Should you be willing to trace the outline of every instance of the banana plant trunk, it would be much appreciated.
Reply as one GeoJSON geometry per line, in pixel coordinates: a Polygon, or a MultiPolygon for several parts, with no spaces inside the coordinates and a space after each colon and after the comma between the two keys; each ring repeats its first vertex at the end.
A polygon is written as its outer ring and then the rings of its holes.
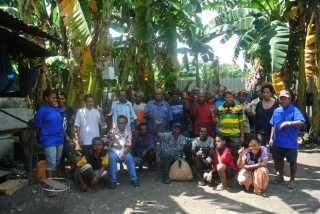
{"type": "Polygon", "coordinates": [[[195,63],[196,77],[196,86],[199,87],[200,87],[200,81],[199,66],[199,55],[197,52],[195,55],[195,63]]]}

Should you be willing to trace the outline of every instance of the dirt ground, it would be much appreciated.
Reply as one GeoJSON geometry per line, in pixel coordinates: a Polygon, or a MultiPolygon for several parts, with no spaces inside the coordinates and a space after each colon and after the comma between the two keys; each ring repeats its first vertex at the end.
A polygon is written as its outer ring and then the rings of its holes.
{"type": "MultiPolygon", "coordinates": [[[[191,182],[173,182],[169,185],[163,184],[159,178],[158,172],[150,172],[146,169],[139,174],[140,180],[140,188],[135,188],[129,185],[129,176],[125,174],[119,175],[119,179],[120,185],[113,190],[108,189],[106,182],[97,189],[92,189],[86,193],[82,193],[74,182],[72,182],[71,190],[65,201],[62,195],[54,198],[43,197],[44,201],[44,210],[41,209],[41,200],[39,190],[34,186],[29,186],[22,189],[10,196],[0,196],[0,213],[63,213],[62,204],[65,203],[64,213],[82,213],[86,214],[105,213],[195,213],[199,214],[204,213],[244,213],[320,213],[320,147],[310,146],[305,146],[299,149],[298,162],[297,185],[296,189],[290,190],[287,187],[287,182],[278,185],[270,184],[265,196],[259,196],[252,194],[243,192],[241,187],[237,184],[235,179],[229,182],[230,190],[226,191],[217,192],[210,186],[198,187],[197,181],[191,182]]],[[[273,163],[270,159],[268,168],[270,169],[270,180],[274,179],[275,171],[273,168],[273,163]]],[[[285,165],[285,176],[289,174],[289,164],[285,165]]],[[[284,178],[288,181],[288,177],[284,178]]]]}

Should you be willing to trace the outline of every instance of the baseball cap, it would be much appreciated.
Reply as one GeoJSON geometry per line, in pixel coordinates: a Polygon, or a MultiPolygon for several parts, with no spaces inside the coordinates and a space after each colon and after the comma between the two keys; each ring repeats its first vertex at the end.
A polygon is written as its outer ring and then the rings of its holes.
{"type": "Polygon", "coordinates": [[[178,128],[182,129],[182,125],[179,123],[174,123],[172,127],[174,128],[175,127],[180,127],[178,128]]]}
{"type": "Polygon", "coordinates": [[[284,97],[290,98],[291,97],[290,92],[286,90],[282,90],[279,95],[279,98],[284,97]]]}

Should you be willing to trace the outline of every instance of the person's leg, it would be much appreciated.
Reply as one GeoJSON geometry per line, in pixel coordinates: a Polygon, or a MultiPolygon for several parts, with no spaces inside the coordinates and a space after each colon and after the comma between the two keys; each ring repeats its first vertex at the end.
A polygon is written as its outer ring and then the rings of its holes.
{"type": "Polygon", "coordinates": [[[127,167],[131,182],[137,181],[137,178],[135,168],[134,160],[131,154],[129,153],[125,155],[125,157],[124,161],[127,167]]]}
{"type": "Polygon", "coordinates": [[[54,176],[54,172],[56,167],[56,148],[55,146],[51,146],[44,149],[45,154],[46,158],[46,177],[49,178],[53,177],[54,176]]]}
{"type": "Polygon", "coordinates": [[[217,167],[217,171],[219,175],[222,186],[225,188],[227,187],[227,182],[225,170],[226,170],[226,165],[224,164],[218,164],[217,167]]]}
{"type": "Polygon", "coordinates": [[[254,191],[255,193],[260,195],[262,191],[266,190],[267,186],[268,188],[269,178],[268,169],[265,167],[260,167],[254,171],[254,182],[253,180],[254,187],[254,191]]]}
{"type": "Polygon", "coordinates": [[[198,155],[194,155],[194,163],[198,173],[199,173],[200,178],[202,178],[204,173],[204,169],[203,169],[201,157],[197,156],[198,155]]]}
{"type": "Polygon", "coordinates": [[[108,164],[108,169],[109,177],[110,187],[114,188],[116,184],[117,180],[117,166],[118,158],[117,154],[110,150],[108,152],[109,163],[108,164]]]}
{"type": "Polygon", "coordinates": [[[169,175],[169,171],[172,160],[172,157],[167,153],[163,151],[161,151],[160,156],[160,169],[162,177],[164,183],[170,183],[169,175]]]}
{"type": "Polygon", "coordinates": [[[228,144],[231,152],[234,158],[234,162],[236,166],[237,165],[237,161],[239,156],[238,152],[240,148],[240,138],[238,137],[229,137],[228,140],[228,144]]]}
{"type": "Polygon", "coordinates": [[[248,191],[253,182],[253,176],[251,172],[249,170],[241,169],[238,175],[238,181],[241,186],[245,186],[246,190],[248,191]]]}
{"type": "Polygon", "coordinates": [[[156,152],[152,149],[153,150],[149,150],[146,155],[146,159],[148,166],[149,170],[155,170],[156,166],[156,152]]]}
{"type": "Polygon", "coordinates": [[[287,160],[290,164],[290,180],[288,186],[288,188],[294,188],[296,187],[295,180],[296,173],[297,169],[297,149],[288,149],[285,151],[285,155],[287,160]]]}
{"type": "Polygon", "coordinates": [[[279,183],[283,181],[284,181],[284,159],[285,155],[284,153],[284,149],[276,146],[273,146],[271,152],[272,150],[272,157],[274,161],[276,172],[277,170],[277,179],[273,182],[275,183],[279,183]]]}
{"type": "Polygon", "coordinates": [[[56,174],[62,176],[59,174],[62,174],[62,172],[58,172],[60,173],[57,172],[61,170],[60,165],[62,154],[63,149],[64,145],[62,144],[61,144],[55,147],[56,149],[56,174]]]}

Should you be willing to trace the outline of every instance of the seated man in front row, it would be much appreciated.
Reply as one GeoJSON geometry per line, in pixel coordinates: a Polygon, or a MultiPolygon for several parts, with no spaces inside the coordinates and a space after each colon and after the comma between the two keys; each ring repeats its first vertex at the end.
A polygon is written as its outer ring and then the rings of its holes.
{"type": "Polygon", "coordinates": [[[171,132],[163,133],[159,133],[159,127],[162,121],[162,120],[157,119],[156,122],[154,133],[160,142],[160,168],[162,176],[162,181],[166,184],[170,184],[169,171],[171,165],[177,160],[183,157],[183,154],[188,144],[191,140],[190,138],[184,137],[184,136],[180,134],[182,127],[183,126],[179,123],[175,123],[172,127],[171,132]]]}
{"type": "Polygon", "coordinates": [[[142,169],[144,161],[145,162],[147,162],[149,171],[150,170],[155,170],[156,168],[156,153],[154,149],[155,145],[154,137],[150,134],[148,132],[148,127],[147,123],[143,122],[138,125],[138,131],[134,134],[132,142],[132,152],[131,152],[134,158],[135,164],[138,165],[140,170],[142,169]]]}
{"type": "Polygon", "coordinates": [[[200,126],[200,136],[196,138],[192,141],[192,154],[193,152],[195,166],[200,177],[199,185],[202,186],[206,185],[205,184],[205,180],[203,178],[203,177],[205,170],[211,171],[211,167],[212,157],[211,159],[213,148],[214,150],[214,141],[212,137],[208,136],[208,127],[204,124],[200,126]]]}
{"type": "Polygon", "coordinates": [[[132,135],[131,130],[125,128],[128,122],[127,116],[121,115],[117,116],[117,127],[110,130],[107,136],[108,147],[109,151],[108,152],[109,160],[108,171],[109,175],[110,189],[114,189],[116,187],[117,179],[117,163],[123,160],[127,167],[130,176],[131,184],[135,187],[139,186],[136,174],[135,167],[134,159],[130,153],[132,135]]]}

